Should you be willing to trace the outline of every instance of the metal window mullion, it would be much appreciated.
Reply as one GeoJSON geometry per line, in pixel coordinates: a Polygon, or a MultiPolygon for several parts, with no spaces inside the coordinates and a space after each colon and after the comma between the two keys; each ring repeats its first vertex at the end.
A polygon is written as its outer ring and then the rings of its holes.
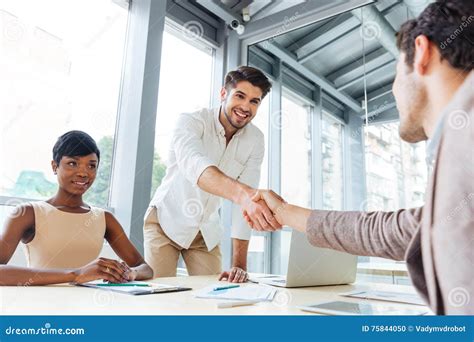
{"type": "MultiPolygon", "coordinates": [[[[240,62],[240,54],[234,52],[239,46],[239,40],[235,32],[233,30],[227,37],[222,51],[220,51],[216,56],[220,59],[215,62],[216,66],[215,72],[219,72],[218,67],[222,68],[220,80],[217,74],[214,79],[214,82],[219,82],[219,87],[214,87],[215,91],[222,85],[224,76],[227,72],[236,68],[240,62]]],[[[232,209],[234,204],[228,200],[223,200],[221,208],[221,223],[225,229],[223,239],[221,243],[222,261],[224,269],[229,269],[232,264],[232,253],[233,255],[232,246],[231,230],[232,222],[232,209]]],[[[215,96],[213,98],[213,103],[220,105],[220,99],[215,96]]]]}
{"type": "MultiPolygon", "coordinates": [[[[282,88],[281,65],[281,61],[276,61],[274,69],[274,74],[275,80],[272,87],[270,106],[269,127],[268,156],[269,170],[268,187],[277,193],[281,193],[281,121],[282,99],[282,88]]],[[[267,251],[265,259],[266,261],[264,267],[265,273],[279,273],[281,266],[279,261],[279,257],[281,253],[281,232],[275,233],[268,233],[269,237],[267,238],[265,247],[267,251]]]]}
{"type": "Polygon", "coordinates": [[[348,177],[348,166],[346,161],[348,157],[349,150],[346,146],[346,138],[345,134],[348,129],[345,124],[341,124],[341,132],[340,136],[341,142],[341,160],[342,166],[341,164],[342,169],[341,172],[342,178],[341,182],[342,188],[342,201],[341,206],[342,206],[341,210],[348,210],[347,205],[347,199],[346,201],[347,193],[346,180],[348,177]]]}
{"type": "Polygon", "coordinates": [[[322,170],[322,97],[322,90],[318,87],[314,93],[314,105],[311,110],[311,131],[312,157],[311,180],[312,178],[311,187],[311,200],[312,208],[322,209],[323,203],[323,193],[322,170]]]}

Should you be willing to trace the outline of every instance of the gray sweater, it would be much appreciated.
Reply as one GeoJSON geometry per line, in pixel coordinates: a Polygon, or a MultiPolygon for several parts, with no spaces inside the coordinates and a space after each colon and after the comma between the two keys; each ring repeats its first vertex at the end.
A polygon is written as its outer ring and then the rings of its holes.
{"type": "Polygon", "coordinates": [[[435,155],[436,160],[427,186],[424,208],[404,209],[392,212],[345,212],[313,210],[307,222],[307,235],[310,243],[316,246],[335,249],[357,255],[374,256],[406,261],[409,273],[414,286],[436,314],[449,314],[453,315],[474,314],[474,72],[472,71],[453,99],[441,115],[441,133],[435,155]]]}

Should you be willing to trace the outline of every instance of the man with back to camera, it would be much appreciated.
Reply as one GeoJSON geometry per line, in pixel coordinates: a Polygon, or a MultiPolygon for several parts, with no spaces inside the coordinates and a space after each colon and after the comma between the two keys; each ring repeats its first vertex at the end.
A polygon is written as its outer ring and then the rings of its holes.
{"type": "Polygon", "coordinates": [[[244,282],[249,278],[246,271],[248,244],[251,232],[239,209],[244,210],[256,226],[262,229],[277,229],[281,227],[263,201],[257,203],[252,200],[259,182],[261,165],[264,155],[264,137],[261,131],[251,123],[261,102],[270,90],[271,84],[265,75],[257,69],[243,66],[226,74],[224,85],[220,91],[221,107],[214,109],[205,109],[192,113],[185,113],[180,115],[173,135],[168,166],[165,176],[155,194],[145,215],[144,230],[145,258],[158,277],[175,277],[180,253],[186,265],[189,275],[219,274],[221,270],[221,256],[219,243],[221,239],[218,210],[221,198],[229,199],[234,203],[232,213],[232,247],[233,251],[232,268],[229,272],[222,272],[219,279],[226,279],[232,282],[244,282]]]}
{"type": "Polygon", "coordinates": [[[287,204],[275,193],[265,190],[259,191],[254,200],[264,199],[281,225],[287,225],[307,234],[309,241],[316,246],[335,249],[357,255],[375,256],[406,261],[411,281],[422,297],[436,314],[474,314],[474,108],[474,0],[446,0],[430,4],[418,17],[403,24],[397,35],[397,45],[400,51],[393,91],[400,116],[399,134],[403,140],[413,143],[429,139],[427,150],[428,163],[431,169],[424,206],[420,208],[402,209],[392,212],[347,212],[311,210],[287,204]]]}

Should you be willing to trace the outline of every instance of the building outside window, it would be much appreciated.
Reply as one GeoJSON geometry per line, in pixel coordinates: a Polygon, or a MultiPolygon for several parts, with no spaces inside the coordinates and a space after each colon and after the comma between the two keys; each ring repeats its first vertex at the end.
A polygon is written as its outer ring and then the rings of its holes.
{"type": "MultiPolygon", "coordinates": [[[[418,207],[424,205],[424,200],[428,174],[425,151],[426,143],[409,144],[401,140],[398,130],[399,122],[392,123],[376,124],[365,127],[366,174],[367,194],[367,201],[363,203],[366,208],[360,207],[361,210],[393,211],[403,208],[418,207]]],[[[383,268],[406,271],[404,262],[396,262],[392,260],[374,257],[359,257],[359,267],[370,268],[383,268]]],[[[409,280],[407,276],[397,278],[396,282],[403,284],[408,284],[409,280]]],[[[377,277],[381,279],[370,278],[371,281],[384,281],[383,277],[377,277]]],[[[385,282],[393,282],[391,275],[385,282]]]]}
{"type": "Polygon", "coordinates": [[[322,123],[321,142],[322,167],[323,205],[323,210],[343,210],[343,164],[342,137],[343,125],[328,115],[323,115],[322,123]]]}

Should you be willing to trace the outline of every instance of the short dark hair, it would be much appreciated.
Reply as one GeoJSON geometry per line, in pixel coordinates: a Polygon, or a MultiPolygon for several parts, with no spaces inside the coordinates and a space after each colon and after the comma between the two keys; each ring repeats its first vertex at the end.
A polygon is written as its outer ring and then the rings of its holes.
{"type": "Polygon", "coordinates": [[[414,61],[415,49],[415,40],[417,36],[424,35],[431,41],[437,45],[441,55],[441,58],[447,60],[452,67],[465,70],[472,70],[474,63],[474,0],[439,0],[427,6],[425,10],[415,19],[409,20],[402,25],[397,35],[397,46],[406,56],[405,61],[408,66],[412,66],[414,61]]]}
{"type": "Polygon", "coordinates": [[[254,86],[260,88],[262,92],[262,99],[267,95],[270,90],[272,85],[268,79],[263,73],[263,72],[255,68],[247,66],[241,66],[236,70],[228,72],[225,78],[224,85],[225,89],[229,91],[231,88],[235,88],[238,82],[242,81],[246,81],[250,82],[254,86]]]}
{"type": "Polygon", "coordinates": [[[66,133],[60,136],[55,144],[53,148],[53,160],[59,165],[60,162],[63,156],[77,157],[78,156],[86,156],[90,154],[95,153],[100,161],[100,152],[98,148],[96,143],[92,137],[83,131],[74,130],[66,133]]]}

